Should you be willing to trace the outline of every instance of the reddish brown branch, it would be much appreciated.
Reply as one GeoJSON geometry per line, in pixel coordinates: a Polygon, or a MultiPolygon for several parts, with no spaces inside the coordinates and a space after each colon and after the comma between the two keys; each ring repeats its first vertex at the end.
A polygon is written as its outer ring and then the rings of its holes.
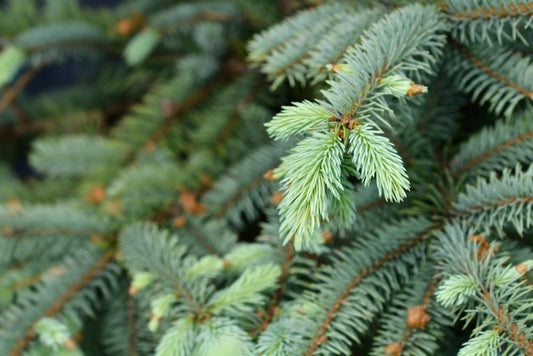
{"type": "Polygon", "coordinates": [[[224,126],[217,137],[213,146],[217,146],[224,143],[229,136],[233,130],[237,125],[242,114],[248,106],[254,99],[258,93],[259,90],[262,86],[262,84],[255,86],[247,95],[238,102],[230,117],[228,121],[224,126]]]}
{"type": "MultiPolygon", "coordinates": [[[[76,283],[71,286],[56,300],[52,304],[45,312],[43,316],[52,317],[61,311],[64,306],[80,291],[84,288],[102,271],[103,271],[114,258],[114,252],[108,252],[93,265],[76,283]]],[[[32,339],[35,333],[33,327],[29,327],[24,336],[18,342],[15,347],[9,354],[11,356],[16,356],[21,355],[26,347],[32,339]]]]}
{"type": "Polygon", "coordinates": [[[289,273],[289,269],[294,257],[294,250],[293,243],[292,241],[286,246],[285,253],[285,258],[281,266],[281,274],[278,280],[278,287],[272,297],[269,304],[264,316],[263,320],[258,328],[250,333],[251,336],[258,334],[264,331],[268,326],[274,317],[284,292],[289,273]]]}
{"type": "Polygon", "coordinates": [[[483,211],[489,208],[498,208],[507,205],[515,203],[522,204],[533,204],[533,197],[525,196],[520,197],[514,197],[506,199],[501,199],[494,203],[488,203],[472,207],[464,211],[458,212],[460,213],[456,215],[462,215],[479,211],[483,211]]]}
{"type": "Polygon", "coordinates": [[[34,77],[37,72],[37,69],[32,68],[28,70],[14,83],[12,87],[5,92],[0,100],[0,114],[4,112],[4,111],[13,101],[17,96],[34,77]]]}
{"type": "Polygon", "coordinates": [[[533,355],[533,341],[527,339],[524,333],[519,332],[518,327],[512,320],[510,316],[505,312],[504,308],[497,305],[495,301],[492,300],[489,290],[485,287],[482,294],[489,305],[492,311],[497,317],[499,323],[505,331],[514,342],[519,345],[525,355],[529,356],[533,355]]]}
{"type": "Polygon", "coordinates": [[[411,165],[411,164],[413,160],[405,146],[397,139],[393,137],[389,137],[389,138],[391,141],[397,148],[400,153],[400,155],[404,158],[405,162],[407,165],[411,165]]]}
{"type": "Polygon", "coordinates": [[[382,198],[363,206],[356,208],[356,212],[361,213],[365,211],[371,210],[378,207],[386,204],[387,203],[385,199],[383,198],[382,198]]]}
{"type": "Polygon", "coordinates": [[[507,148],[533,138],[533,131],[529,131],[519,136],[513,138],[495,147],[472,160],[453,173],[453,178],[456,178],[464,173],[473,167],[478,165],[489,158],[507,148]]]}
{"type": "Polygon", "coordinates": [[[127,303],[128,313],[128,320],[130,324],[131,329],[129,330],[128,337],[129,356],[135,356],[136,354],[135,341],[136,343],[135,337],[137,330],[137,324],[135,321],[135,302],[132,296],[128,295],[127,297],[128,299],[127,303]]]}
{"type": "Polygon", "coordinates": [[[232,200],[228,202],[219,210],[215,216],[217,219],[222,217],[226,214],[228,210],[236,204],[243,195],[251,191],[261,184],[264,180],[263,177],[261,177],[256,179],[246,186],[239,190],[239,191],[236,196],[232,200]]]}
{"type": "Polygon", "coordinates": [[[203,101],[210,93],[212,89],[212,85],[208,85],[200,89],[195,92],[184,101],[184,102],[180,104],[176,112],[170,118],[166,119],[162,125],[155,131],[147,141],[152,144],[157,144],[165,135],[179,117],[193,109],[203,101]]]}
{"type": "Polygon", "coordinates": [[[211,246],[205,239],[202,235],[195,227],[191,226],[188,230],[189,230],[194,237],[208,252],[209,253],[216,256],[220,256],[220,253],[211,246]]]}
{"type": "Polygon", "coordinates": [[[514,83],[506,76],[497,72],[484,63],[479,59],[469,52],[466,47],[454,41],[453,43],[460,52],[464,56],[476,66],[484,72],[498,81],[522,95],[531,99],[533,99],[533,92],[523,88],[514,83]]]}
{"type": "Polygon", "coordinates": [[[351,291],[362,281],[375,271],[381,267],[386,263],[397,257],[423,240],[426,235],[428,230],[425,230],[412,239],[406,242],[394,250],[389,252],[357,275],[351,281],[336,300],[331,308],[328,312],[326,317],[314,338],[309,348],[305,354],[307,356],[312,356],[319,346],[324,343],[324,337],[327,331],[343,304],[350,295],[351,291]]]}
{"type": "MultiPolygon", "coordinates": [[[[477,20],[491,18],[504,18],[524,16],[525,17],[533,15],[533,2],[512,5],[514,4],[506,5],[502,5],[498,8],[494,6],[489,7],[483,6],[484,7],[475,8],[465,12],[448,13],[449,16],[456,19],[465,20],[477,20]]],[[[446,3],[441,3],[441,8],[446,9],[446,3]]]]}

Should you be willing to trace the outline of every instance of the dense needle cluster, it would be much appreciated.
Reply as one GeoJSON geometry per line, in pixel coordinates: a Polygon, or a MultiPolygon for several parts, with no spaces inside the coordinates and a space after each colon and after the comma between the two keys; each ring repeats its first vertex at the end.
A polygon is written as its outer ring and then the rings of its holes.
{"type": "Polygon", "coordinates": [[[3,87],[0,107],[0,355],[18,356],[143,355],[172,356],[417,355],[533,355],[533,244],[533,2],[525,0],[365,1],[323,0],[229,0],[207,1],[147,0],[117,1],[113,7],[91,7],[79,0],[9,0],[0,5],[0,83],[3,87]]]}

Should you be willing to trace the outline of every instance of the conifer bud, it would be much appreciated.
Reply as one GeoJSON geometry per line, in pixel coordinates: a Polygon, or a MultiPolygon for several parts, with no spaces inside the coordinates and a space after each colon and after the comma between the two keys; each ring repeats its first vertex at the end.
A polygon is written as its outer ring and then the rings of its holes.
{"type": "Polygon", "coordinates": [[[408,91],[407,92],[407,96],[410,97],[415,96],[421,94],[423,94],[427,92],[427,87],[424,86],[419,84],[411,83],[408,91]]]}
{"type": "Polygon", "coordinates": [[[52,266],[46,271],[46,275],[55,279],[56,278],[61,276],[65,273],[65,269],[62,267],[56,266],[52,266]]]}
{"type": "Polygon", "coordinates": [[[152,140],[148,140],[150,141],[147,141],[143,148],[144,148],[145,151],[149,152],[153,152],[157,147],[156,143],[152,140]]]}
{"type": "Polygon", "coordinates": [[[352,130],[361,125],[360,121],[357,119],[350,119],[348,123],[348,127],[351,131],[352,130]]]}
{"type": "Polygon", "coordinates": [[[163,116],[167,119],[174,117],[178,114],[179,110],[179,104],[172,100],[166,99],[161,101],[160,105],[163,116]]]}
{"type": "Polygon", "coordinates": [[[188,191],[184,189],[181,189],[180,192],[181,193],[180,197],[179,202],[185,211],[191,214],[202,214],[206,212],[206,207],[198,202],[197,199],[196,194],[188,191]]]}
{"type": "MultiPolygon", "coordinates": [[[[473,236],[469,236],[469,240],[478,244],[478,250],[477,257],[478,261],[482,260],[487,254],[488,252],[491,248],[491,244],[481,235],[471,235],[473,236]]],[[[490,258],[494,255],[494,254],[498,249],[499,248],[495,247],[492,250],[490,258]]]]}
{"type": "Polygon", "coordinates": [[[268,171],[263,174],[263,178],[270,181],[277,181],[277,179],[274,175],[274,171],[271,169],[268,170],[268,171]]]}
{"type": "Polygon", "coordinates": [[[77,349],[77,345],[75,341],[71,338],[68,338],[62,343],[63,347],[64,347],[69,350],[75,350],[77,349]]]}
{"type": "Polygon", "coordinates": [[[395,343],[390,344],[385,348],[384,352],[385,354],[395,356],[399,356],[401,353],[403,349],[401,343],[397,342],[395,343]]]}
{"type": "Polygon", "coordinates": [[[7,211],[9,215],[16,215],[21,213],[22,211],[22,204],[19,199],[15,198],[11,198],[7,201],[6,205],[7,211]]]}
{"type": "Polygon", "coordinates": [[[86,200],[91,203],[98,204],[102,202],[105,199],[106,195],[106,191],[104,187],[102,186],[96,186],[95,188],[94,186],[86,196],[86,200]]]}
{"type": "Polygon", "coordinates": [[[518,273],[522,274],[526,274],[533,266],[533,260],[529,260],[524,262],[523,262],[516,265],[515,268],[518,273]]]}
{"type": "Polygon", "coordinates": [[[427,92],[427,87],[417,84],[413,83],[410,79],[402,75],[396,75],[390,75],[383,78],[379,81],[379,85],[389,94],[396,97],[403,97],[407,96],[409,97],[425,93],[427,92]]]}
{"type": "Polygon", "coordinates": [[[271,199],[271,203],[274,205],[278,205],[283,200],[284,196],[280,191],[278,191],[274,193],[271,199]]]}
{"type": "Polygon", "coordinates": [[[408,309],[408,314],[406,324],[409,329],[417,328],[418,329],[424,329],[427,324],[430,320],[430,316],[426,312],[426,306],[420,305],[408,309]]]}
{"type": "Polygon", "coordinates": [[[138,272],[140,273],[136,273],[133,277],[133,280],[130,286],[129,290],[129,294],[132,296],[136,294],[142,289],[151,284],[154,279],[155,276],[151,273],[147,272],[138,272]]]}
{"type": "Polygon", "coordinates": [[[122,214],[123,210],[123,209],[120,203],[117,199],[110,201],[109,203],[105,205],[104,210],[108,215],[113,216],[117,216],[122,214]]]}
{"type": "Polygon", "coordinates": [[[212,181],[208,174],[202,174],[200,177],[200,181],[202,185],[202,187],[206,188],[210,188],[212,185],[212,181]]]}
{"type": "Polygon", "coordinates": [[[153,300],[151,304],[152,308],[152,312],[150,316],[149,326],[148,327],[150,331],[154,332],[158,327],[164,316],[170,308],[173,302],[177,300],[176,295],[174,294],[167,294],[157,299],[153,300]]]}
{"type": "Polygon", "coordinates": [[[326,231],[322,233],[322,237],[324,241],[326,244],[331,243],[331,242],[333,239],[333,233],[329,231],[326,231]]]}
{"type": "Polygon", "coordinates": [[[231,267],[232,266],[232,262],[228,260],[224,260],[223,263],[223,268],[225,268],[226,269],[231,267]]]}
{"type": "Polygon", "coordinates": [[[134,13],[133,15],[127,18],[122,19],[116,23],[115,28],[115,32],[123,36],[128,36],[141,29],[144,25],[144,16],[140,13],[134,13]]]}
{"type": "Polygon", "coordinates": [[[349,74],[353,73],[351,71],[346,64],[341,64],[337,63],[335,64],[327,64],[325,68],[326,68],[326,70],[334,74],[341,72],[344,72],[349,74]]]}
{"type": "Polygon", "coordinates": [[[172,224],[174,227],[179,228],[184,227],[187,221],[187,219],[183,216],[178,216],[173,219],[172,224]]]}

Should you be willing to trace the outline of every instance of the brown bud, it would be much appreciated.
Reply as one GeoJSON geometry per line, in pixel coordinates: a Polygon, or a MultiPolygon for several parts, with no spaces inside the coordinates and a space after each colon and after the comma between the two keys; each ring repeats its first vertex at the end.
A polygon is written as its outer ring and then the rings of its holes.
{"type": "Polygon", "coordinates": [[[103,244],[104,242],[104,241],[101,235],[95,234],[96,235],[91,235],[90,238],[92,243],[98,246],[103,244]]]}
{"type": "Polygon", "coordinates": [[[403,349],[401,343],[397,342],[395,343],[390,344],[385,348],[384,352],[385,354],[395,356],[399,356],[401,353],[403,349]]]}
{"type": "Polygon", "coordinates": [[[263,174],[263,178],[270,181],[275,181],[277,180],[272,169],[269,170],[263,174]]]}
{"type": "Polygon", "coordinates": [[[105,205],[104,210],[108,215],[115,216],[122,214],[123,210],[123,209],[119,201],[117,200],[113,200],[111,201],[105,205]]]}
{"type": "Polygon", "coordinates": [[[62,345],[67,349],[70,350],[75,350],[77,349],[77,345],[75,341],[73,339],[69,338],[64,341],[62,345]]]}
{"type": "Polygon", "coordinates": [[[102,202],[105,199],[106,195],[106,191],[104,187],[102,186],[97,186],[93,188],[92,188],[86,196],[86,200],[91,203],[98,204],[102,202]]]}
{"type": "Polygon", "coordinates": [[[6,205],[9,215],[14,215],[18,214],[22,212],[22,204],[19,199],[15,198],[10,198],[6,203],[6,205]]]}
{"type": "Polygon", "coordinates": [[[115,32],[123,36],[128,36],[142,28],[144,24],[144,16],[140,13],[134,13],[131,17],[122,19],[116,23],[115,28],[115,32]]]}
{"type": "Polygon", "coordinates": [[[335,63],[330,66],[330,71],[335,74],[336,73],[343,71],[343,66],[341,64],[335,63]]]}
{"type": "Polygon", "coordinates": [[[132,284],[131,284],[128,290],[129,295],[132,296],[136,295],[138,292],[139,291],[137,287],[132,284]]]}
{"type": "Polygon", "coordinates": [[[179,216],[175,218],[174,218],[172,222],[173,226],[177,228],[181,228],[182,227],[186,224],[187,220],[184,216],[179,216]]]}
{"type": "Polygon", "coordinates": [[[150,140],[146,142],[143,148],[144,148],[145,151],[149,152],[153,152],[157,147],[156,143],[152,140],[150,140]]]}
{"type": "Polygon", "coordinates": [[[164,319],[163,316],[157,316],[156,314],[152,313],[150,315],[150,320],[158,320],[156,321],[160,322],[164,319]]]}
{"type": "Polygon", "coordinates": [[[528,265],[525,263],[521,263],[517,265],[516,264],[515,268],[519,274],[524,274],[528,272],[528,265]]]}
{"type": "Polygon", "coordinates": [[[124,256],[122,251],[116,251],[115,254],[114,254],[117,261],[123,261],[124,257],[124,256]]]}
{"type": "Polygon", "coordinates": [[[326,336],[321,336],[321,338],[319,340],[319,344],[325,344],[328,340],[326,336]]]}
{"type": "Polygon", "coordinates": [[[210,176],[206,174],[202,174],[200,177],[200,181],[203,187],[208,188],[212,186],[212,182],[210,176]]]}
{"type": "Polygon", "coordinates": [[[171,100],[166,99],[161,101],[160,106],[163,116],[167,119],[169,119],[175,117],[179,112],[180,108],[179,104],[172,100],[171,100]]]}
{"type": "Polygon", "coordinates": [[[179,202],[185,211],[191,214],[201,214],[205,213],[206,209],[204,205],[200,204],[197,200],[196,194],[188,191],[182,188],[180,192],[181,193],[179,202]]]}
{"type": "Polygon", "coordinates": [[[256,313],[256,315],[260,317],[261,319],[264,318],[265,315],[264,315],[263,311],[259,310],[257,310],[256,313]]]}
{"type": "Polygon", "coordinates": [[[422,94],[427,92],[427,87],[425,87],[425,86],[413,83],[411,83],[409,88],[407,92],[407,96],[410,97],[422,94]]]}
{"type": "Polygon", "coordinates": [[[127,36],[132,33],[133,28],[130,19],[123,19],[118,22],[115,26],[115,31],[121,35],[126,36],[127,36]]]}
{"type": "Polygon", "coordinates": [[[430,320],[430,316],[426,312],[426,306],[420,305],[408,309],[408,314],[406,322],[407,327],[411,329],[415,328],[420,329],[424,329],[427,324],[430,320]]]}
{"type": "Polygon", "coordinates": [[[65,272],[65,270],[63,267],[53,266],[47,270],[47,274],[51,276],[56,277],[62,276],[65,272]]]}
{"type": "Polygon", "coordinates": [[[206,213],[207,209],[204,205],[199,203],[200,204],[197,204],[195,211],[194,210],[193,214],[201,215],[206,213]]]}
{"type": "Polygon", "coordinates": [[[329,231],[326,231],[322,233],[322,237],[325,243],[330,243],[333,239],[333,233],[329,231]]]}
{"type": "Polygon", "coordinates": [[[16,230],[10,227],[6,227],[8,228],[0,228],[0,235],[6,236],[10,236],[14,235],[15,231],[16,230]]]}
{"type": "Polygon", "coordinates": [[[223,263],[223,268],[225,268],[226,269],[231,267],[232,266],[232,262],[228,260],[224,260],[223,263]]]}
{"type": "MultiPolygon", "coordinates": [[[[477,257],[478,261],[482,260],[487,254],[491,247],[490,243],[481,235],[471,235],[473,236],[469,236],[469,240],[478,244],[479,244],[477,257]]],[[[492,249],[491,258],[497,250],[497,248],[492,249]]]]}
{"type": "Polygon", "coordinates": [[[271,203],[275,205],[278,205],[284,199],[284,195],[279,191],[276,191],[271,198],[271,203]]]}
{"type": "Polygon", "coordinates": [[[79,344],[79,343],[83,341],[83,335],[81,331],[74,334],[73,339],[75,342],[79,344]]]}
{"type": "Polygon", "coordinates": [[[348,126],[349,129],[352,130],[357,127],[360,126],[360,121],[357,119],[353,119],[349,121],[348,126]]]}

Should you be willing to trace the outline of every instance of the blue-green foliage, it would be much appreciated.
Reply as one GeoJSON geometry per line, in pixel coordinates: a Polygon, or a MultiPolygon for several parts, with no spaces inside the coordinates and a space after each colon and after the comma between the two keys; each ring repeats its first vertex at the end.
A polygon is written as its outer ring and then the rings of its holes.
{"type": "Polygon", "coordinates": [[[7,0],[0,8],[0,84],[4,85],[0,107],[0,355],[226,356],[369,355],[529,355],[533,349],[533,312],[531,244],[533,215],[532,74],[531,53],[533,4],[528,0],[448,0],[437,4],[431,0],[291,1],[247,0],[196,1],[146,0],[123,1],[111,8],[96,7],[77,0],[7,0]],[[35,93],[55,72],[66,78],[74,72],[77,78],[35,93]]]}

